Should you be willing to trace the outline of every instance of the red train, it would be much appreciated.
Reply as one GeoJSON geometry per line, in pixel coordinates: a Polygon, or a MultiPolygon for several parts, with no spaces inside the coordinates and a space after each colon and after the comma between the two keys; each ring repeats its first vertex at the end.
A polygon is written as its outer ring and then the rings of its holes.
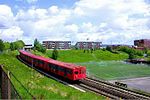
{"type": "Polygon", "coordinates": [[[51,59],[50,58],[46,58],[32,54],[28,52],[21,50],[19,51],[20,53],[19,57],[24,61],[30,64],[34,64],[32,65],[35,66],[35,67],[43,70],[49,73],[52,73],[62,77],[68,79],[72,81],[83,79],[86,77],[86,67],[82,66],[75,65],[70,63],[66,63],[51,59]]]}

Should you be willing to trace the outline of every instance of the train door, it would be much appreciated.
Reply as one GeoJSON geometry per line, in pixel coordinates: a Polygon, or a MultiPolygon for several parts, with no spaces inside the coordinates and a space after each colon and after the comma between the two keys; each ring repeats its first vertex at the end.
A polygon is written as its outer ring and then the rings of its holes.
{"type": "Polygon", "coordinates": [[[48,62],[45,62],[44,66],[45,66],[47,72],[49,72],[49,67],[48,62]]]}
{"type": "Polygon", "coordinates": [[[76,68],[73,72],[74,80],[77,80],[78,79],[78,75],[79,73],[77,69],[76,68]]]}
{"type": "Polygon", "coordinates": [[[67,78],[71,79],[72,81],[73,79],[73,74],[72,69],[67,69],[67,78]]]}

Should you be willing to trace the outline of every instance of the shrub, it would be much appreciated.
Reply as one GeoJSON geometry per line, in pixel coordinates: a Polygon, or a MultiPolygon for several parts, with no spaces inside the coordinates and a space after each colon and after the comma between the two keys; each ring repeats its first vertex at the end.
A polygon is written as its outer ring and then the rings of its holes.
{"type": "Polygon", "coordinates": [[[150,49],[147,53],[147,56],[150,56],[150,49]]]}
{"type": "Polygon", "coordinates": [[[137,50],[133,48],[125,47],[127,46],[123,46],[121,47],[117,50],[122,51],[130,55],[132,55],[143,56],[144,52],[140,50],[137,50]]]}
{"type": "Polygon", "coordinates": [[[107,45],[106,50],[111,52],[112,50],[112,49],[109,45],[108,47],[107,45]]]}
{"type": "Polygon", "coordinates": [[[34,50],[37,50],[43,53],[45,53],[46,52],[46,48],[42,46],[42,45],[36,38],[34,41],[34,50]]]}
{"type": "Polygon", "coordinates": [[[1,53],[4,49],[4,44],[2,40],[0,38],[0,51],[1,53]]]}
{"type": "Polygon", "coordinates": [[[52,53],[52,59],[57,60],[58,56],[58,52],[56,48],[55,48],[52,53]]]}

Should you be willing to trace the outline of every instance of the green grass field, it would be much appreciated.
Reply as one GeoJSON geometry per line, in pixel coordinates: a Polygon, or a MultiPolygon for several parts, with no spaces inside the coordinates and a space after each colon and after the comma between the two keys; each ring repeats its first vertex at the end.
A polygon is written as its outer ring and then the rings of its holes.
{"type": "MultiPolygon", "coordinates": [[[[18,52],[14,51],[16,52],[9,52],[1,54],[0,55],[0,64],[2,64],[13,73],[24,86],[28,89],[30,93],[38,99],[50,99],[54,100],[59,99],[67,99],[80,100],[87,99],[85,100],[90,99],[97,100],[104,99],[104,97],[100,96],[98,96],[95,94],[89,92],[83,93],[79,91],[67,86],[60,83],[52,79],[46,77],[37,72],[38,71],[33,70],[19,61],[17,60],[16,55],[18,52]]],[[[14,85],[20,94],[23,98],[24,99],[31,99],[31,97],[13,77],[11,79],[14,85]]]]}
{"type": "MultiPolygon", "coordinates": [[[[150,76],[150,66],[146,65],[136,64],[138,65],[132,64],[128,64],[122,61],[129,57],[126,53],[114,54],[108,51],[97,50],[92,53],[83,53],[83,50],[60,50],[58,60],[66,62],[76,63],[74,64],[82,65],[87,67],[87,74],[91,76],[95,76],[102,79],[107,80],[125,79],[130,78],[141,77],[150,76]]],[[[36,98],[41,99],[46,99],[50,98],[55,99],[94,99],[104,99],[104,98],[91,93],[82,93],[69,87],[59,83],[49,78],[45,77],[37,72],[31,69],[17,60],[15,56],[16,56],[17,52],[6,52],[8,53],[1,54],[0,57],[0,64],[4,64],[7,68],[15,74],[15,75],[24,85],[36,98]]],[[[24,98],[28,98],[30,97],[24,89],[12,78],[14,84],[19,92],[24,98]]],[[[35,54],[47,57],[51,56],[52,51],[47,51],[45,55],[39,52],[32,52],[35,54]]]]}
{"type": "MultiPolygon", "coordinates": [[[[132,64],[127,64],[122,61],[128,58],[128,55],[124,53],[116,54],[109,52],[110,51],[97,50],[92,53],[83,53],[83,50],[59,50],[59,55],[58,60],[62,61],[67,62],[75,63],[79,65],[83,65],[87,67],[87,71],[89,75],[95,76],[106,80],[118,79],[122,79],[138,77],[150,76],[150,66],[137,64],[138,65],[132,64]]],[[[53,52],[49,50],[46,54],[47,56],[52,54],[50,53],[53,52]]]]}
{"type": "MultiPolygon", "coordinates": [[[[58,56],[58,60],[66,62],[70,62],[75,63],[82,62],[95,61],[100,62],[98,61],[111,60],[124,60],[128,58],[128,55],[124,53],[116,54],[109,52],[110,51],[97,50],[92,53],[83,53],[83,50],[60,50],[58,51],[59,55],[58,56]]],[[[52,51],[50,50],[49,49],[46,53],[47,56],[51,56],[52,55],[52,51]]]]}
{"type": "Polygon", "coordinates": [[[87,67],[87,71],[88,75],[93,76],[95,76],[102,79],[108,80],[125,79],[130,78],[143,77],[150,76],[150,66],[148,65],[136,64],[132,64],[126,63],[122,61],[102,61],[100,62],[90,62],[80,63],[76,63],[76,64],[85,66],[87,67]]]}

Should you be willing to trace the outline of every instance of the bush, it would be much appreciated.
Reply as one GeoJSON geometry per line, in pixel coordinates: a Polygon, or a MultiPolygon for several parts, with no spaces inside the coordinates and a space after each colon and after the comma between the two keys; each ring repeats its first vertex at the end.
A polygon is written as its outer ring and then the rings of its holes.
{"type": "Polygon", "coordinates": [[[57,49],[54,49],[52,53],[52,59],[57,60],[58,56],[58,52],[57,49]]]}
{"type": "Polygon", "coordinates": [[[129,53],[129,59],[133,59],[137,57],[132,53],[129,53]]]}
{"type": "Polygon", "coordinates": [[[3,41],[0,39],[0,52],[2,52],[3,51],[5,46],[4,45],[3,41]]]}
{"type": "Polygon", "coordinates": [[[150,56],[150,50],[148,50],[147,55],[149,58],[150,56]]]}
{"type": "Polygon", "coordinates": [[[10,47],[11,51],[16,50],[22,49],[23,48],[25,44],[22,40],[17,40],[19,41],[12,42],[10,43],[10,47]]]}
{"type": "Polygon", "coordinates": [[[106,50],[112,52],[112,49],[109,45],[108,47],[107,45],[106,50]]]}
{"type": "Polygon", "coordinates": [[[45,53],[46,52],[46,48],[41,45],[43,44],[39,44],[41,43],[36,39],[34,41],[34,50],[36,50],[40,52],[45,53]]]}
{"type": "Polygon", "coordinates": [[[10,47],[11,51],[15,50],[15,45],[12,41],[10,44],[10,47]]]}
{"type": "Polygon", "coordinates": [[[10,43],[8,42],[4,42],[4,47],[5,45],[4,50],[6,50],[10,49],[10,43]]]}
{"type": "Polygon", "coordinates": [[[144,52],[140,50],[137,50],[133,48],[125,47],[127,46],[123,46],[121,47],[117,50],[122,51],[130,55],[133,55],[131,54],[139,56],[143,56],[144,52]]]}

